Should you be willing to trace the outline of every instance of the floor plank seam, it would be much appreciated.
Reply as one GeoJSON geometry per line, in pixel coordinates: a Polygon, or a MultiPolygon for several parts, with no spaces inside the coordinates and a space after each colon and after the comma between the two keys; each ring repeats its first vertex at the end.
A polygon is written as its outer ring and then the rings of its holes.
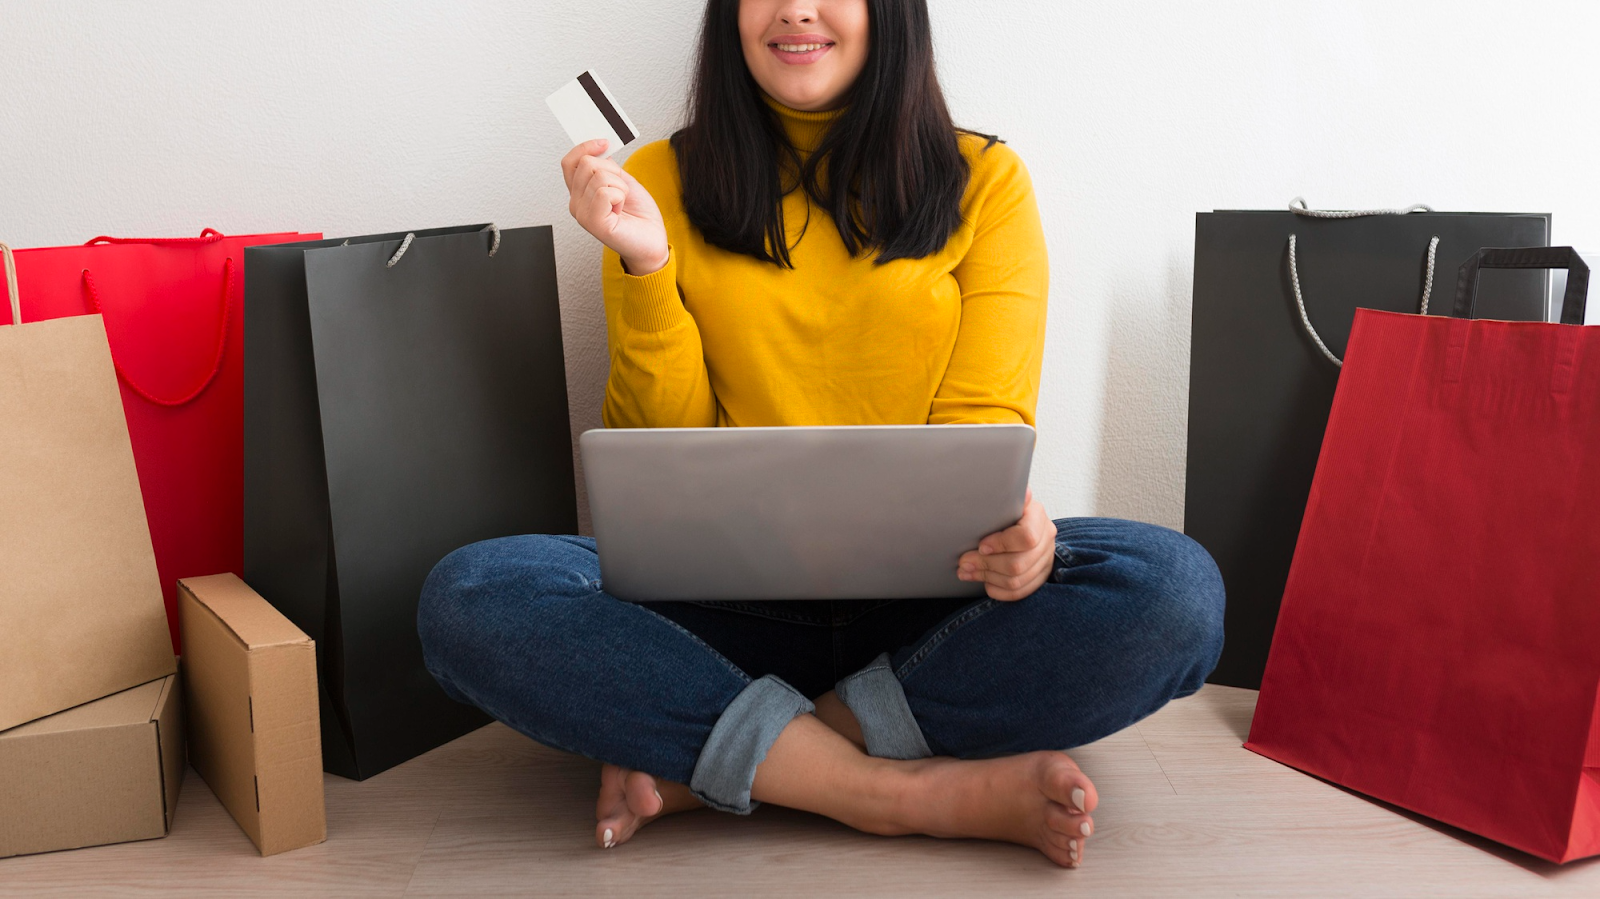
{"type": "Polygon", "coordinates": [[[428,834],[414,860],[406,882],[399,895],[402,899],[409,895],[411,885],[417,871],[437,831],[439,823],[443,816],[441,812],[436,811],[433,816],[433,820],[428,834]]]}
{"type": "Polygon", "coordinates": [[[1136,724],[1133,728],[1161,771],[1165,780],[1167,781],[1169,788],[1175,796],[1180,795],[1155,750],[1149,743],[1141,728],[1136,724]]]}

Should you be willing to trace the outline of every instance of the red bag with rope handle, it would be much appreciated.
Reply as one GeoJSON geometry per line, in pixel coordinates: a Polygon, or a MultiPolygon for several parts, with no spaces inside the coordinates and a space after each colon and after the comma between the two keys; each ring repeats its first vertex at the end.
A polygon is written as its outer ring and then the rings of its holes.
{"type": "MultiPolygon", "coordinates": [[[[119,384],[175,651],[179,648],[175,589],[178,578],[242,570],[243,263],[245,246],[320,238],[320,234],[282,233],[228,236],[208,228],[197,238],[95,238],[81,246],[15,250],[14,255],[25,322],[99,313],[103,316],[119,384]]],[[[0,323],[11,324],[9,305],[0,301],[0,323]]]]}

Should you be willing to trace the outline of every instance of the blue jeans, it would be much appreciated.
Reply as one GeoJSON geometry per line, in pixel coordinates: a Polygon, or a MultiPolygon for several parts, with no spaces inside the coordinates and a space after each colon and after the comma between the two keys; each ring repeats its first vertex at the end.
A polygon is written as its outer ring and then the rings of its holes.
{"type": "Polygon", "coordinates": [[[491,540],[464,547],[439,562],[424,585],[418,623],[428,668],[446,691],[546,745],[684,784],[710,807],[747,814],[756,766],[792,718],[812,710],[811,699],[833,688],[861,725],[869,753],[885,758],[984,757],[1078,746],[1124,729],[1171,700],[1197,691],[1221,655],[1224,595],[1218,570],[1207,553],[1187,537],[1162,527],[1114,519],[1059,519],[1055,566],[1047,583],[1020,601],[953,599],[630,603],[603,591],[594,541],[586,537],[532,535],[491,540]]]}

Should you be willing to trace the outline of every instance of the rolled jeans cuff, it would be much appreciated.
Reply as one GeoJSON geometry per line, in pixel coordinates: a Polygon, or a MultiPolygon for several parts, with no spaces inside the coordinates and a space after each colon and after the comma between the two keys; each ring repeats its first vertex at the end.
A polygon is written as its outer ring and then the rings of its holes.
{"type": "Polygon", "coordinates": [[[910,709],[902,686],[893,672],[888,653],[883,653],[861,670],[841,680],[836,686],[836,693],[853,714],[861,727],[868,754],[875,757],[906,760],[932,757],[932,753],[910,709]]]}
{"type": "Polygon", "coordinates": [[[722,713],[698,756],[689,784],[692,793],[709,807],[738,814],[748,814],[760,804],[750,797],[756,769],[784,728],[796,717],[814,710],[813,703],[781,679],[767,675],[750,682],[734,699],[722,713]]]}

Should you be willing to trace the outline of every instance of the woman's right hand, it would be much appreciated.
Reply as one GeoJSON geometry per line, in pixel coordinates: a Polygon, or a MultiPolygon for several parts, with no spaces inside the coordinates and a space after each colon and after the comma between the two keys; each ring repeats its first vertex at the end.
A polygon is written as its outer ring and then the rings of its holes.
{"type": "Polygon", "coordinates": [[[620,256],[629,274],[643,276],[662,269],[668,260],[668,243],[663,218],[654,200],[643,186],[614,161],[603,157],[606,141],[600,138],[576,145],[560,162],[570,195],[569,212],[583,228],[620,256]]]}

